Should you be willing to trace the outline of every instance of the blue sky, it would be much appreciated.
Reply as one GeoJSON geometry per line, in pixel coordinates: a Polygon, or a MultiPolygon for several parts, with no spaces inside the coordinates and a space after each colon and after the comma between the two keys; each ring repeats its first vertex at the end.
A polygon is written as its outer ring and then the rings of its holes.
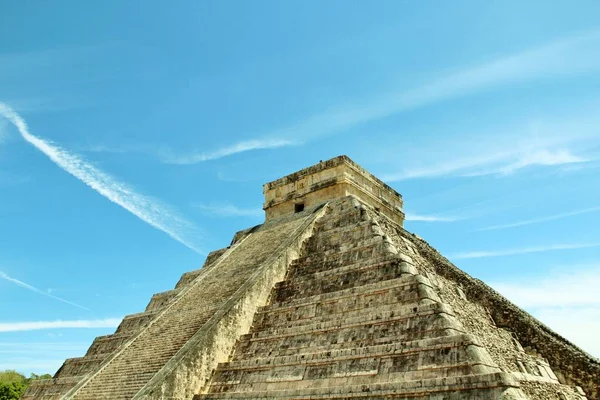
{"type": "Polygon", "coordinates": [[[105,1],[97,3],[75,1],[6,3],[0,13],[0,228],[0,369],[14,368],[25,373],[54,372],[65,358],[83,355],[95,336],[111,333],[123,315],[142,311],[153,293],[171,289],[183,272],[201,267],[207,252],[227,246],[235,232],[262,222],[262,184],[335,155],[346,154],[394,187],[405,198],[406,228],[420,235],[464,270],[485,281],[593,355],[600,357],[600,229],[600,26],[598,1],[409,2],[221,1],[105,1]]]}

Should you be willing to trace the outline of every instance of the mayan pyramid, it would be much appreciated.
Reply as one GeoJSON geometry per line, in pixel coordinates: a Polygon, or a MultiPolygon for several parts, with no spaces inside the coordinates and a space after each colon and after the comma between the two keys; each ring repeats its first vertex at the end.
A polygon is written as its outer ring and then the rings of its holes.
{"type": "Polygon", "coordinates": [[[126,316],[114,334],[96,338],[84,357],[67,359],[52,379],[30,386],[23,399],[165,399],[198,400],[235,399],[502,399],[563,400],[600,399],[600,362],[531,317],[480,281],[464,273],[418,237],[403,229],[402,198],[398,193],[345,156],[320,163],[264,185],[266,221],[261,225],[236,233],[229,247],[209,253],[203,268],[183,274],[174,289],[154,295],[143,313],[126,316]]]}

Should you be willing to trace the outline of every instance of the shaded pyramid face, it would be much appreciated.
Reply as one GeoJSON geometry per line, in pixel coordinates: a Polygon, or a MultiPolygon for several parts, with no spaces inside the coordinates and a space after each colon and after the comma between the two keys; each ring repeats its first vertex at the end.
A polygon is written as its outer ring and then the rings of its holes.
{"type": "Polygon", "coordinates": [[[304,196],[302,211],[293,205],[299,203],[282,190],[280,207],[264,225],[237,233],[231,246],[211,254],[202,269],[184,274],[175,289],[153,297],[145,312],[125,318],[115,334],[97,339],[84,358],[67,360],[53,380],[30,387],[24,399],[317,399],[586,399],[599,399],[600,364],[481,283],[457,269],[426,243],[403,229],[400,218],[389,218],[389,212],[366,197],[333,193],[328,185],[326,202],[310,204],[304,196]],[[292,213],[279,212],[290,205],[292,213]]]}

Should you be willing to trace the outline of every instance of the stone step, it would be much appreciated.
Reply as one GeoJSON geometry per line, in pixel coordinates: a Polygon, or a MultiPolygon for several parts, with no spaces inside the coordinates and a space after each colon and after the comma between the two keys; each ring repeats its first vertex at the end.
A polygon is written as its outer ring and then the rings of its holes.
{"type": "Polygon", "coordinates": [[[24,400],[57,399],[66,393],[80,381],[84,376],[71,376],[69,377],[48,379],[32,381],[27,391],[20,399],[24,400]]]}
{"type": "Polygon", "coordinates": [[[155,373],[134,373],[129,372],[125,381],[122,376],[111,380],[109,379],[104,382],[104,386],[100,388],[96,388],[92,393],[78,393],[76,396],[77,399],[86,400],[91,400],[108,399],[115,400],[122,399],[124,400],[133,398],[136,394],[155,373]]]}
{"type": "Polygon", "coordinates": [[[127,341],[131,339],[133,332],[121,332],[123,333],[118,333],[96,337],[86,353],[86,356],[93,356],[103,354],[111,354],[127,341]]]}
{"type": "MultiPolygon", "coordinates": [[[[338,215],[328,214],[322,217],[315,225],[315,235],[334,235],[370,227],[372,225],[376,223],[373,220],[360,218],[357,222],[351,223],[343,223],[342,213],[336,214],[338,215]],[[336,221],[335,226],[328,226],[327,224],[336,221]]],[[[350,215],[350,213],[356,216],[360,216],[360,214],[353,210],[354,211],[346,211],[344,215],[350,215]]]]}
{"type": "Polygon", "coordinates": [[[398,255],[390,254],[383,254],[371,259],[354,261],[350,260],[347,264],[338,262],[339,261],[331,262],[308,263],[306,262],[298,263],[294,262],[290,267],[286,280],[292,280],[300,277],[312,275],[325,277],[334,274],[336,271],[351,270],[388,261],[396,260],[403,261],[398,255]]]}
{"type": "Polygon", "coordinates": [[[304,298],[319,294],[323,294],[382,282],[399,278],[405,275],[411,275],[415,270],[413,267],[396,259],[351,270],[343,269],[324,277],[311,275],[302,278],[298,277],[292,280],[282,282],[277,285],[277,290],[274,296],[273,301],[277,303],[282,303],[288,301],[292,301],[298,298],[304,298]]]}
{"type": "Polygon", "coordinates": [[[230,248],[226,247],[209,253],[202,267],[202,268],[184,273],[176,285],[174,289],[178,289],[187,285],[191,283],[198,277],[206,272],[212,267],[214,266],[216,261],[230,248]]]}
{"type": "Polygon", "coordinates": [[[54,376],[54,378],[63,378],[71,376],[81,376],[85,375],[101,365],[102,363],[110,354],[99,354],[99,355],[80,357],[66,359],[61,367],[54,376]]]}
{"type": "Polygon", "coordinates": [[[463,334],[465,330],[454,328],[442,327],[438,329],[433,329],[417,332],[398,332],[394,330],[396,327],[392,326],[393,329],[387,331],[381,330],[375,330],[371,332],[378,336],[352,335],[349,331],[331,332],[327,335],[317,337],[315,342],[311,342],[310,338],[302,336],[294,338],[287,337],[283,338],[273,339],[274,344],[265,344],[265,342],[244,340],[231,360],[251,359],[258,357],[266,357],[292,355],[308,351],[319,351],[323,349],[338,350],[336,349],[359,348],[372,345],[378,345],[394,343],[400,340],[422,339],[433,338],[463,334]]]}
{"type": "MultiPolygon", "coordinates": [[[[340,225],[332,229],[326,230],[323,226],[324,222],[330,221],[329,217],[323,217],[317,224],[317,228],[315,233],[315,237],[322,237],[326,235],[344,234],[346,232],[350,232],[366,228],[369,228],[375,224],[377,224],[372,220],[368,219],[357,222],[356,223],[340,225]]],[[[335,218],[334,216],[331,217],[335,218]]]]}
{"type": "Polygon", "coordinates": [[[318,232],[324,232],[341,227],[354,225],[363,221],[371,221],[371,218],[365,213],[358,209],[350,208],[326,214],[321,218],[317,224],[318,232]]]}
{"type": "Polygon", "coordinates": [[[116,333],[123,333],[128,332],[132,333],[139,330],[145,326],[153,319],[157,316],[161,309],[160,308],[156,308],[151,310],[125,316],[117,328],[116,333]]]}
{"type": "MultiPolygon", "coordinates": [[[[232,392],[203,394],[194,396],[194,400],[241,399],[268,399],[272,400],[287,399],[293,400],[316,399],[380,399],[384,398],[405,399],[429,399],[460,400],[492,399],[501,398],[503,394],[519,387],[519,383],[509,374],[500,372],[465,376],[447,377],[408,381],[394,381],[394,375],[387,376],[387,381],[372,383],[372,377],[368,377],[363,384],[348,384],[349,378],[341,378],[337,381],[337,385],[332,385],[331,379],[325,379],[321,382],[311,381],[313,387],[300,389],[291,389],[297,386],[298,382],[293,382],[284,390],[268,390],[257,388],[251,392],[232,392]]],[[[515,396],[514,399],[522,399],[515,396]]]]}
{"type": "MultiPolygon", "coordinates": [[[[302,365],[261,370],[246,371],[242,370],[230,371],[222,377],[229,380],[223,382],[211,381],[211,393],[232,392],[247,392],[254,391],[261,387],[276,392],[290,387],[291,382],[296,389],[305,389],[320,386],[326,381],[328,385],[342,387],[349,385],[366,384],[370,385],[382,382],[394,381],[403,382],[445,377],[454,377],[499,372],[498,368],[476,363],[466,362],[443,364],[407,371],[378,373],[379,369],[385,369],[391,372],[393,365],[401,358],[370,358],[347,360],[315,366],[306,366],[302,365]]],[[[214,378],[219,380],[219,375],[214,378]]]]}
{"type": "Polygon", "coordinates": [[[377,235],[381,236],[381,231],[373,221],[366,220],[352,225],[344,225],[325,231],[319,230],[307,245],[307,250],[317,250],[321,249],[328,250],[365,240],[376,236],[377,235]]]}
{"type": "Polygon", "coordinates": [[[362,316],[389,310],[393,312],[398,309],[397,315],[416,306],[440,302],[437,293],[429,286],[423,283],[416,282],[404,283],[403,284],[386,288],[370,288],[352,296],[345,296],[334,299],[311,303],[300,306],[275,309],[256,314],[253,325],[257,329],[266,329],[270,327],[288,327],[297,326],[329,320],[336,320],[354,316],[362,316]]]}
{"type": "MultiPolygon", "coordinates": [[[[348,264],[342,264],[338,263],[332,264],[306,264],[298,266],[298,277],[311,276],[325,278],[340,274],[340,273],[350,271],[384,263],[388,261],[394,261],[400,263],[412,272],[408,272],[406,273],[417,274],[417,271],[411,258],[401,253],[395,254],[386,253],[367,260],[361,260],[348,264]]],[[[290,276],[290,280],[295,278],[295,276],[290,276]]]]}
{"type": "MultiPolygon", "coordinates": [[[[418,304],[424,298],[414,297],[412,302],[401,303],[393,301],[398,299],[401,294],[394,291],[388,291],[367,297],[361,296],[364,302],[356,303],[351,307],[345,308],[319,304],[312,308],[312,315],[302,314],[298,315],[291,312],[287,315],[283,313],[277,313],[263,314],[262,320],[258,318],[254,320],[253,331],[263,331],[277,329],[299,328],[309,325],[325,326],[330,325],[336,326],[351,321],[380,321],[406,316],[413,316],[419,313],[442,312],[452,315],[453,311],[450,306],[437,302],[418,304]]],[[[413,292],[406,292],[412,296],[413,292]]]]}
{"type": "MultiPolygon", "coordinates": [[[[354,317],[325,319],[324,321],[317,321],[305,324],[288,326],[270,326],[261,331],[261,326],[255,327],[254,332],[250,335],[254,338],[277,336],[285,336],[321,330],[336,329],[347,326],[359,326],[368,323],[382,323],[388,321],[393,321],[409,319],[421,316],[437,313],[442,313],[453,316],[451,308],[440,303],[432,303],[440,305],[437,307],[427,307],[430,303],[420,305],[414,301],[403,303],[411,306],[408,313],[403,314],[391,312],[387,314],[374,312],[365,314],[359,313],[354,317]]],[[[407,291],[407,294],[413,296],[415,293],[407,291]]],[[[419,297],[414,300],[418,301],[419,297]]]]}
{"type": "Polygon", "coordinates": [[[192,282],[202,273],[205,272],[204,267],[199,269],[187,272],[181,275],[181,276],[175,287],[175,289],[179,289],[190,284],[192,282]]]}
{"type": "Polygon", "coordinates": [[[314,280],[331,278],[354,271],[374,268],[388,264],[395,263],[404,265],[407,267],[413,267],[412,269],[416,271],[412,264],[407,263],[402,255],[395,254],[384,253],[371,258],[354,260],[350,259],[345,262],[330,262],[312,263],[306,262],[292,266],[287,276],[285,281],[278,284],[277,288],[286,286],[286,282],[300,282],[304,280],[314,280]]]}
{"type": "Polygon", "coordinates": [[[181,288],[176,288],[178,289],[173,289],[166,291],[154,294],[146,307],[145,311],[150,311],[159,309],[163,308],[172,300],[176,297],[179,292],[180,292],[181,288]]]}
{"type": "MultiPolygon", "coordinates": [[[[368,284],[358,287],[354,287],[333,292],[309,296],[288,301],[274,302],[270,305],[260,309],[260,313],[292,312],[296,309],[323,304],[329,304],[333,307],[348,307],[353,308],[353,304],[360,302],[362,297],[371,295],[397,288],[407,288],[411,285],[415,284],[432,288],[432,284],[428,279],[421,275],[405,275],[395,279],[391,279],[383,282],[379,282],[368,284]]],[[[435,298],[438,298],[436,293],[435,298]]]]}
{"type": "MultiPolygon", "coordinates": [[[[480,349],[472,352],[470,361],[477,361],[491,366],[495,365],[489,356],[480,351],[484,347],[475,336],[467,334],[456,335],[383,344],[378,344],[356,348],[329,349],[317,350],[290,355],[277,356],[237,360],[219,365],[218,371],[260,369],[299,365],[310,365],[314,364],[321,365],[325,363],[336,363],[341,361],[365,358],[397,357],[453,348],[459,348],[473,346],[480,349]]],[[[451,363],[468,360],[454,358],[450,360],[443,354],[440,358],[430,358],[431,362],[444,361],[451,363]]],[[[427,363],[424,367],[431,367],[427,363]]]]}
{"type": "Polygon", "coordinates": [[[275,335],[269,335],[270,332],[255,332],[241,337],[234,359],[294,354],[308,348],[314,349],[325,348],[341,348],[360,347],[397,341],[407,341],[463,333],[464,330],[454,317],[445,313],[433,313],[421,314],[410,317],[394,318],[382,321],[361,321],[357,323],[325,328],[318,328],[314,325],[312,330],[305,329],[302,333],[290,329],[275,335]]]}
{"type": "Polygon", "coordinates": [[[340,266],[357,262],[361,260],[367,260],[389,254],[394,254],[390,249],[390,243],[375,235],[374,237],[342,247],[325,251],[316,249],[310,250],[310,242],[306,251],[306,255],[298,259],[296,265],[304,264],[308,265],[313,264],[321,264],[326,263],[332,265],[336,264],[340,266]]]}

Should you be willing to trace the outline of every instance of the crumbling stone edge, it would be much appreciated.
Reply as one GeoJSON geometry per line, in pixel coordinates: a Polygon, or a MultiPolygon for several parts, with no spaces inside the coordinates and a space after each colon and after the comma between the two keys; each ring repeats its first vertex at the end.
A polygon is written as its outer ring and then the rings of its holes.
{"type": "Polygon", "coordinates": [[[480,280],[472,277],[457,267],[420,237],[396,225],[398,233],[408,239],[417,246],[418,251],[429,261],[439,274],[459,285],[469,300],[480,304],[488,309],[497,326],[510,330],[528,352],[535,352],[548,359],[561,383],[573,386],[577,385],[583,388],[588,398],[600,400],[600,360],[590,355],[552,330],[529,314],[512,303],[496,291],[480,280]]]}

